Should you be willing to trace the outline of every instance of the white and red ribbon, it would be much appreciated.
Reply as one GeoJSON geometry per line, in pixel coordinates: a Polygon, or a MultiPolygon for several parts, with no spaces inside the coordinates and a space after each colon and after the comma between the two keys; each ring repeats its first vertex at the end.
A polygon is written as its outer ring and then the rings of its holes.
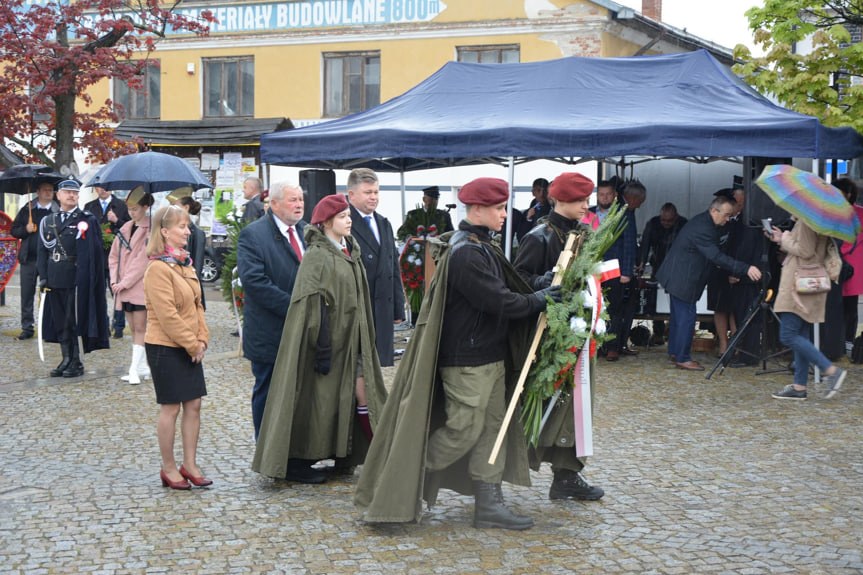
{"type": "Polygon", "coordinates": [[[593,275],[587,281],[586,299],[585,306],[592,308],[591,327],[588,336],[579,354],[574,373],[573,410],[575,429],[575,449],[578,457],[585,457],[593,455],[593,439],[591,393],[590,360],[595,350],[595,342],[592,337],[600,321],[600,316],[603,306],[601,282],[614,277],[619,277],[620,272],[617,260],[611,260],[598,264],[593,275]]]}

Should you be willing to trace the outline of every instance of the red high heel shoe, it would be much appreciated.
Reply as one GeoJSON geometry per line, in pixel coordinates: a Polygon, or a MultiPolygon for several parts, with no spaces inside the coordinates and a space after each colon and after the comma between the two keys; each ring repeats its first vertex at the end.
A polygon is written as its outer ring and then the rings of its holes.
{"type": "Polygon", "coordinates": [[[187,472],[183,466],[181,465],[179,469],[180,474],[186,479],[194,485],[200,487],[212,485],[213,481],[202,477],[196,477],[187,472]]]}
{"type": "Polygon", "coordinates": [[[187,490],[191,489],[190,484],[184,479],[180,481],[175,482],[170,480],[166,475],[163,470],[160,470],[160,476],[162,483],[162,487],[170,487],[171,489],[182,490],[187,490]]]}

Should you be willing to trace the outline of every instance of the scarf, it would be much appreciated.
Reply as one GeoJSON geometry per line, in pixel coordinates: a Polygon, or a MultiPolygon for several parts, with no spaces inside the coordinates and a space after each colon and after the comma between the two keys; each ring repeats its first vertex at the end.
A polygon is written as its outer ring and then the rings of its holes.
{"type": "Polygon", "coordinates": [[[164,252],[160,255],[151,256],[150,259],[163,261],[169,263],[174,263],[185,266],[192,265],[192,259],[189,252],[187,250],[180,248],[174,248],[166,244],[164,252]]]}

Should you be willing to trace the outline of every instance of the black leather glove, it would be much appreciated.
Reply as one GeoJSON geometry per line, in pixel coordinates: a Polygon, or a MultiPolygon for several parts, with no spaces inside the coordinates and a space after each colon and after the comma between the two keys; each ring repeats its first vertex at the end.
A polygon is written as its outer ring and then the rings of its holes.
{"type": "Polygon", "coordinates": [[[534,290],[540,290],[546,288],[550,286],[554,276],[554,271],[550,270],[543,275],[537,277],[533,279],[532,286],[534,290]]]}
{"type": "Polygon", "coordinates": [[[321,323],[316,345],[314,365],[314,371],[325,375],[329,373],[331,369],[332,351],[331,334],[326,303],[321,295],[320,311],[321,323]]]}
{"type": "Polygon", "coordinates": [[[43,292],[47,286],[47,279],[43,278],[40,278],[38,284],[38,288],[40,292],[43,292]]]}
{"type": "Polygon", "coordinates": [[[560,303],[562,300],[561,287],[558,285],[552,286],[537,291],[532,295],[536,298],[537,310],[540,311],[545,309],[547,305],[547,296],[556,303],[560,303]]]}

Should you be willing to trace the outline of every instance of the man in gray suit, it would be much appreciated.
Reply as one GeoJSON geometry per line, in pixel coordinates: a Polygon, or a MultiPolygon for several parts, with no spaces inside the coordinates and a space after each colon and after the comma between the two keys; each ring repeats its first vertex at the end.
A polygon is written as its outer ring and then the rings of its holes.
{"type": "Polygon", "coordinates": [[[668,353],[678,368],[693,371],[703,371],[704,367],[692,359],[690,354],[696,319],[696,305],[707,283],[712,265],[718,266],[736,276],[747,275],[753,282],[762,278],[759,268],[734,259],[722,252],[719,247],[720,228],[726,224],[736,211],[735,202],[726,196],[718,196],[712,202],[708,210],[697,215],[687,222],[678,235],[657,273],[656,277],[670,296],[670,312],[668,353]]]}
{"type": "Polygon", "coordinates": [[[405,318],[403,288],[392,226],[386,218],[375,212],[379,199],[379,187],[377,175],[372,169],[360,168],[349,173],[347,185],[353,223],[350,233],[359,243],[370,289],[374,318],[377,349],[381,366],[392,366],[394,362],[394,343],[393,325],[401,323],[405,318]]]}
{"type": "Polygon", "coordinates": [[[256,177],[249,177],[243,183],[243,193],[244,197],[247,201],[244,208],[243,218],[247,224],[257,220],[264,215],[265,209],[260,196],[263,189],[262,181],[256,177]]]}

